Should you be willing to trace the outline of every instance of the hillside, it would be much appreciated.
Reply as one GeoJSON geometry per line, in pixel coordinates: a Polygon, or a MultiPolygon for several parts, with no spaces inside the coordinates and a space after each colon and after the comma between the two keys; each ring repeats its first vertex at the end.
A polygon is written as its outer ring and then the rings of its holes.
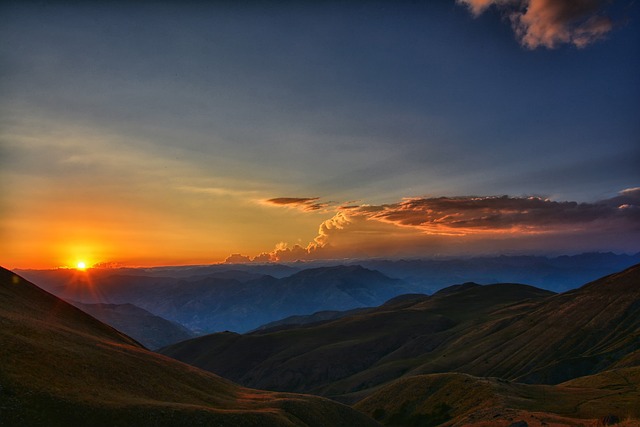
{"type": "Polygon", "coordinates": [[[329,310],[325,310],[306,315],[302,315],[290,316],[283,319],[267,323],[249,332],[249,333],[260,332],[272,332],[277,329],[281,330],[282,329],[296,327],[303,325],[307,325],[315,323],[322,323],[370,310],[368,308],[358,308],[344,311],[329,310]]]}
{"type": "Polygon", "coordinates": [[[241,387],[219,377],[146,350],[137,342],[7,270],[0,269],[0,419],[3,425],[38,426],[90,425],[95,426],[172,426],[213,425],[227,426],[360,425],[376,425],[372,420],[345,406],[317,397],[260,391],[241,387]]]}
{"type": "Polygon", "coordinates": [[[421,353],[433,350],[482,317],[487,317],[492,312],[506,307],[518,314],[535,301],[548,297],[553,293],[524,285],[502,284],[485,286],[450,293],[440,297],[413,296],[407,300],[403,298],[392,300],[378,308],[332,321],[279,330],[241,335],[230,333],[208,335],[176,344],[160,350],[164,354],[206,369],[243,384],[275,390],[302,391],[336,396],[396,378],[408,370],[412,360],[404,360],[406,366],[396,363],[381,375],[376,372],[391,355],[398,354],[413,346],[420,348],[421,353]],[[357,385],[350,382],[351,378],[358,378],[357,385]]]}
{"type": "Polygon", "coordinates": [[[381,388],[356,404],[355,408],[373,417],[385,425],[394,426],[433,426],[445,423],[449,426],[486,426],[507,427],[519,422],[531,426],[565,425],[598,426],[605,417],[622,421],[640,419],[640,392],[638,388],[640,381],[640,367],[635,367],[605,372],[555,386],[522,384],[494,378],[481,378],[459,373],[447,373],[413,376],[397,380],[381,388]]]}
{"type": "Polygon", "coordinates": [[[195,335],[179,324],[166,320],[132,304],[86,304],[68,301],[73,305],[94,317],[135,339],[149,349],[156,349],[191,338],[195,335]]]}
{"type": "Polygon", "coordinates": [[[352,402],[362,398],[373,388],[404,376],[458,371],[480,377],[495,377],[527,383],[554,384],[615,368],[637,366],[640,358],[640,265],[606,277],[572,291],[558,295],[525,285],[509,284],[455,286],[431,297],[413,296],[407,299],[401,298],[366,312],[323,323],[252,334],[214,334],[182,342],[160,350],[165,354],[214,372],[249,386],[278,390],[311,392],[352,402]]]}
{"type": "Polygon", "coordinates": [[[415,372],[427,373],[453,370],[486,376],[496,376],[531,383],[555,384],[577,377],[592,374],[614,367],[628,355],[640,349],[640,266],[635,266],[621,272],[604,277],[575,290],[553,296],[530,308],[524,317],[497,313],[496,319],[485,323],[482,327],[471,329],[445,348],[423,358],[424,362],[415,372]]]}

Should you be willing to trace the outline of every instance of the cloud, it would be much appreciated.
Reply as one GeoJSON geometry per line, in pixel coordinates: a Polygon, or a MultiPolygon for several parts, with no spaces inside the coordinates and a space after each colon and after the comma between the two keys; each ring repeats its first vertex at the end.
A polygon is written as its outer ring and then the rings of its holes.
{"type": "Polygon", "coordinates": [[[250,257],[237,253],[229,255],[224,261],[225,263],[236,264],[247,263],[251,261],[250,257]]]}
{"type": "Polygon", "coordinates": [[[282,197],[278,198],[274,198],[263,201],[268,204],[280,206],[293,207],[299,209],[303,211],[314,211],[322,209],[327,207],[330,205],[327,203],[318,203],[319,197],[308,197],[304,198],[288,197],[282,197]]]}
{"type": "Polygon", "coordinates": [[[555,201],[542,197],[482,196],[443,197],[432,198],[420,197],[406,198],[396,203],[377,205],[354,205],[337,207],[334,216],[320,223],[316,238],[305,246],[297,244],[290,246],[282,241],[273,250],[250,259],[255,262],[286,262],[309,259],[409,255],[415,256],[421,253],[447,253],[454,254],[492,251],[499,252],[519,249],[526,250],[612,250],[617,248],[637,250],[637,240],[640,236],[640,188],[631,188],[622,191],[615,197],[591,203],[580,203],[572,201],[555,201]]]}
{"type": "Polygon", "coordinates": [[[492,5],[506,5],[511,3],[515,3],[514,1],[506,0],[501,1],[497,0],[457,0],[457,2],[461,4],[465,4],[470,10],[475,17],[479,15],[492,5]]]}
{"type": "Polygon", "coordinates": [[[579,230],[590,226],[595,222],[612,226],[618,224],[640,226],[640,212],[636,209],[640,204],[640,189],[630,189],[622,191],[618,197],[593,203],[580,203],[568,201],[559,202],[539,197],[513,197],[505,196],[418,198],[409,198],[395,204],[345,208],[350,216],[363,216],[370,220],[386,222],[405,227],[411,227],[435,234],[462,234],[478,232],[507,232],[532,233],[572,229],[579,230]],[[635,209],[620,210],[622,204],[635,209]]]}
{"type": "Polygon", "coordinates": [[[623,206],[628,207],[640,208],[640,187],[626,189],[620,192],[618,196],[605,200],[601,202],[613,207],[617,207],[619,208],[623,206]]]}
{"type": "Polygon", "coordinates": [[[458,3],[465,4],[474,16],[478,16],[491,6],[497,7],[510,20],[513,29],[520,43],[531,50],[539,47],[554,48],[562,44],[572,44],[580,48],[584,47],[593,42],[603,38],[613,27],[612,21],[605,13],[606,6],[610,5],[611,1],[607,0],[457,0],[458,3]]]}

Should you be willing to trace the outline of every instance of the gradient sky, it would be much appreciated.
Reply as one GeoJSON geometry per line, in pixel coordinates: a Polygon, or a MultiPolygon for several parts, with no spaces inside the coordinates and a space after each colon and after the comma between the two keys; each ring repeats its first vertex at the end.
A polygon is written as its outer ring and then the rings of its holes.
{"type": "Polygon", "coordinates": [[[243,5],[229,3],[3,2],[0,6],[0,224],[2,264],[10,268],[73,266],[78,262],[130,265],[202,264],[229,260],[289,260],[312,258],[423,256],[498,253],[571,253],[594,250],[640,251],[640,14],[635,1],[454,0],[421,2],[256,2],[243,5]]]}

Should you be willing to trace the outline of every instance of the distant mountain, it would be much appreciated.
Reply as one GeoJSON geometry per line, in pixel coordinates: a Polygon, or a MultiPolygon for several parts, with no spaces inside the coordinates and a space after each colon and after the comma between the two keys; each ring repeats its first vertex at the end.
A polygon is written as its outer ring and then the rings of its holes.
{"type": "MultiPolygon", "coordinates": [[[[378,305],[392,297],[413,290],[403,282],[358,266],[338,266],[308,269],[280,279],[268,275],[245,281],[229,278],[235,275],[218,273],[202,278],[181,279],[159,276],[155,277],[136,275],[108,275],[104,270],[81,272],[73,271],[49,272],[50,280],[46,280],[48,290],[63,298],[88,303],[133,304],[161,317],[179,323],[196,332],[206,332],[228,330],[244,332],[276,320],[295,315],[303,315],[324,310],[339,311],[378,305]]],[[[32,274],[44,280],[49,275],[37,271],[32,274]]],[[[247,278],[243,271],[242,277],[247,278]]]]}
{"type": "Polygon", "coordinates": [[[614,369],[640,365],[640,266],[634,266],[622,272],[599,279],[576,290],[557,295],[528,285],[508,284],[455,286],[430,297],[414,296],[406,300],[400,299],[365,312],[318,324],[305,325],[276,332],[244,335],[232,334],[215,334],[186,341],[162,349],[163,353],[248,385],[277,390],[302,391],[335,397],[350,402],[363,398],[376,387],[404,376],[446,372],[459,372],[481,377],[497,377],[512,381],[542,384],[556,384],[575,378],[614,369]]]}
{"type": "Polygon", "coordinates": [[[75,275],[90,272],[96,276],[102,277],[115,275],[120,276],[137,276],[178,279],[189,279],[209,277],[214,277],[244,281],[267,275],[278,278],[286,277],[302,270],[303,268],[281,264],[219,264],[196,266],[189,265],[183,266],[137,267],[124,267],[110,268],[102,267],[92,268],[83,273],[71,268],[63,268],[44,270],[16,269],[15,272],[30,280],[46,281],[50,285],[56,281],[61,285],[66,283],[75,275]]]}
{"type": "Polygon", "coordinates": [[[453,283],[474,282],[485,284],[492,283],[525,283],[556,292],[561,292],[576,288],[586,283],[609,274],[620,271],[640,262],[640,252],[633,255],[615,254],[610,253],[587,253],[578,255],[553,257],[541,256],[505,256],[435,259],[391,260],[365,260],[357,261],[358,265],[379,271],[388,276],[401,279],[411,285],[416,286],[423,292],[430,294],[453,283]]]}
{"type": "Polygon", "coordinates": [[[241,387],[217,376],[145,350],[137,342],[7,270],[0,269],[0,403],[0,423],[9,426],[61,426],[80,425],[103,426],[186,426],[201,425],[232,426],[287,426],[298,425],[321,426],[377,426],[374,421],[348,407],[317,397],[260,391],[241,387]]]}
{"type": "Polygon", "coordinates": [[[194,334],[183,326],[160,317],[132,304],[85,304],[70,300],[70,303],[99,320],[109,325],[135,339],[149,349],[156,349],[194,337],[194,334]]]}
{"type": "Polygon", "coordinates": [[[332,266],[329,261],[287,264],[223,264],[204,266],[104,269],[91,269],[84,272],[68,269],[41,271],[33,270],[19,271],[26,277],[37,282],[49,291],[62,298],[86,303],[133,304],[163,318],[178,323],[199,334],[228,330],[242,333],[287,317],[308,315],[320,311],[342,311],[382,304],[386,300],[405,293],[433,294],[453,283],[527,283],[555,291],[565,291],[602,276],[620,270],[640,261],[640,255],[618,255],[610,253],[595,253],[553,258],[538,256],[508,256],[447,259],[398,260],[361,260],[362,266],[356,264],[332,266]]]}

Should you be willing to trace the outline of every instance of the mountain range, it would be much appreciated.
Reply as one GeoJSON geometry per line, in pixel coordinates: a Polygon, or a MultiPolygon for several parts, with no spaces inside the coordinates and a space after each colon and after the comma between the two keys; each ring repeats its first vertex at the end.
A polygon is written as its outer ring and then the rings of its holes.
{"type": "MultiPolygon", "coordinates": [[[[395,296],[410,293],[432,294],[448,285],[470,281],[481,283],[514,282],[531,284],[557,292],[577,287],[583,283],[620,270],[640,261],[640,255],[616,255],[609,252],[557,257],[527,256],[508,256],[472,258],[406,260],[363,260],[345,265],[332,265],[329,261],[287,264],[220,264],[205,266],[138,268],[98,268],[81,271],[70,269],[42,270],[21,270],[17,272],[65,300],[87,304],[132,304],[168,321],[178,323],[196,335],[226,330],[243,333],[292,316],[305,316],[317,312],[334,312],[376,306],[395,296]]],[[[153,347],[144,335],[134,331],[141,328],[134,320],[127,328],[122,322],[116,324],[111,315],[102,319],[153,347]]],[[[170,340],[175,331],[170,326],[164,333],[170,340]]]]}
{"type": "Polygon", "coordinates": [[[257,276],[240,271],[219,272],[205,277],[176,278],[160,276],[123,275],[107,270],[93,270],[82,272],[71,270],[35,271],[32,276],[43,280],[46,289],[64,299],[89,304],[103,303],[114,304],[132,304],[163,318],[180,324],[197,333],[226,330],[245,332],[265,324],[288,316],[306,314],[321,310],[344,310],[378,305],[393,296],[411,291],[410,287],[402,281],[359,266],[336,266],[307,269],[282,278],[265,275],[257,276]]]}
{"type": "Polygon", "coordinates": [[[324,321],[267,328],[244,334],[226,332],[199,337],[164,348],[161,353],[222,375],[244,385],[274,390],[313,393],[351,404],[386,425],[509,425],[506,421],[520,419],[530,425],[558,424],[575,425],[578,419],[590,419],[594,424],[612,414],[619,420],[640,418],[640,395],[638,390],[640,375],[640,264],[599,279],[577,289],[558,294],[526,285],[505,283],[482,286],[472,283],[454,286],[431,295],[411,295],[393,299],[378,307],[324,321]]]}

